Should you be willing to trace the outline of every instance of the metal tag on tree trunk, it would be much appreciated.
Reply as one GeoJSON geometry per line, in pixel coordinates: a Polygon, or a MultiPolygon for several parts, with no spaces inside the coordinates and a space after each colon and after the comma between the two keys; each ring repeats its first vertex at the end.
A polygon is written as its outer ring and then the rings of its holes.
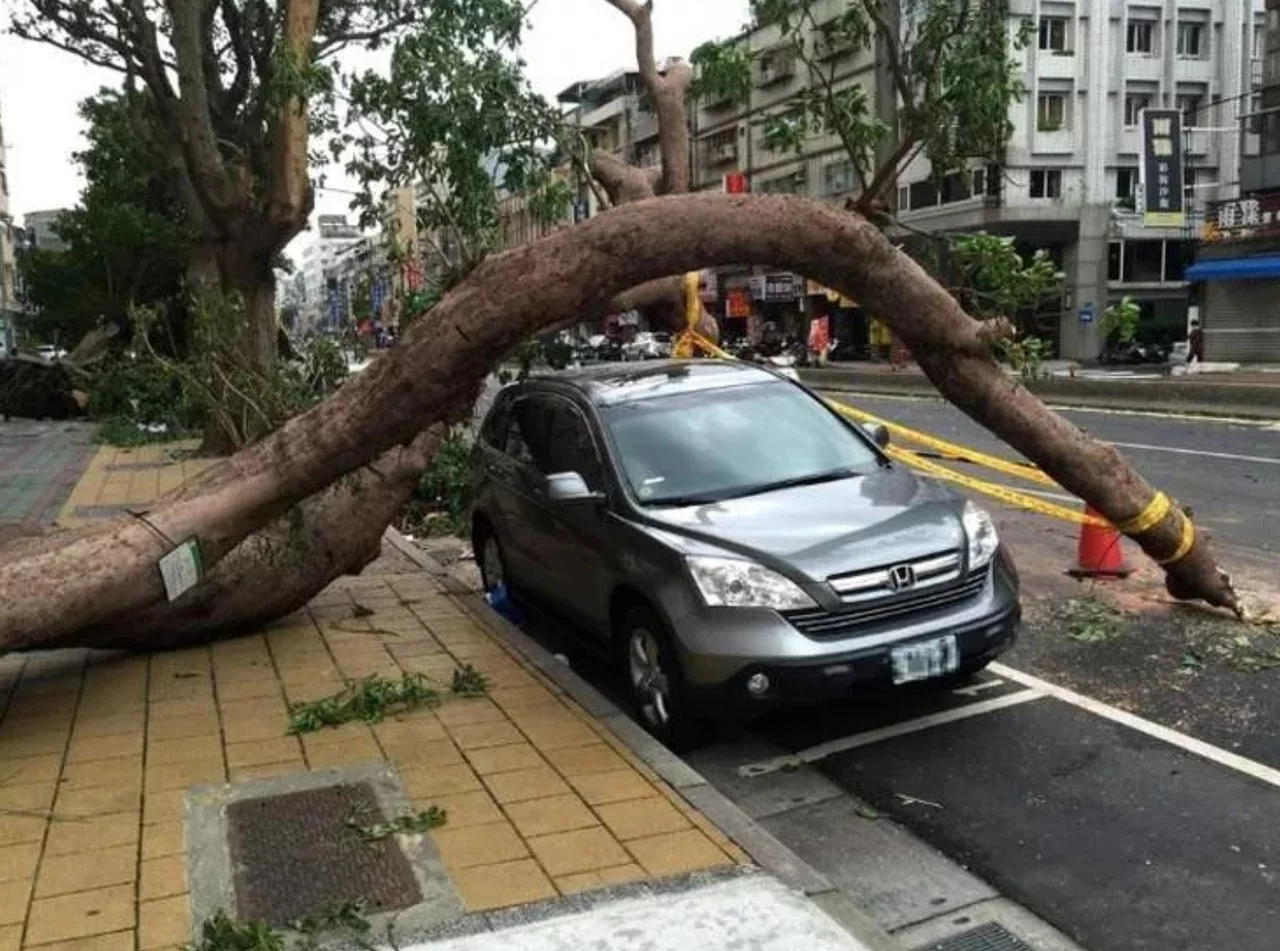
{"type": "Polygon", "coordinates": [[[197,539],[193,537],[185,541],[158,560],[158,564],[165,588],[168,601],[173,602],[201,581],[204,573],[197,539]]]}

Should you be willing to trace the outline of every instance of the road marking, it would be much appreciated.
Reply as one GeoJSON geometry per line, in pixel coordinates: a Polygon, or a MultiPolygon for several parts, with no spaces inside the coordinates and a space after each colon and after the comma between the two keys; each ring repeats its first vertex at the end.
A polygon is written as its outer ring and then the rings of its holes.
{"type": "Polygon", "coordinates": [[[1033,688],[996,698],[904,721],[884,727],[825,742],[793,754],[783,755],[770,760],[744,765],[738,768],[739,775],[750,778],[795,768],[820,761],[828,756],[976,716],[1045,697],[1047,692],[1033,688]]]}
{"type": "Polygon", "coordinates": [[[983,691],[996,688],[1003,685],[1005,681],[998,678],[987,680],[964,687],[958,688],[952,691],[956,695],[972,697],[983,691]]]}
{"type": "Polygon", "coordinates": [[[1280,465],[1280,458],[1256,456],[1188,449],[1184,448],[1120,442],[1115,442],[1111,445],[1124,448],[1198,456],[1238,461],[1255,462],[1267,464],[1280,465]]]}
{"type": "Polygon", "coordinates": [[[1280,770],[1273,768],[1222,749],[1103,702],[998,663],[992,663],[988,669],[993,673],[1022,684],[1031,690],[1050,696],[1168,743],[1186,751],[1274,786],[1280,789],[1280,770]]]}

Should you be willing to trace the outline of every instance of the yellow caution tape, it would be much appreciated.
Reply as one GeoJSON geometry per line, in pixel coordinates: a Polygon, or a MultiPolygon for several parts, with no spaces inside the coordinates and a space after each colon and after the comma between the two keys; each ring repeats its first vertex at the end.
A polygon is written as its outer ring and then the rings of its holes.
{"type": "Polygon", "coordinates": [[[1038,498],[1008,487],[962,474],[922,457],[908,449],[890,446],[887,451],[890,456],[926,474],[992,497],[1017,507],[1079,525],[1091,525],[1104,528],[1110,526],[1110,522],[1096,516],[1088,515],[1081,511],[1038,498]]]}
{"type": "Polygon", "coordinates": [[[1156,559],[1158,565],[1166,567],[1179,561],[1189,553],[1195,543],[1195,530],[1194,523],[1183,514],[1179,513],[1182,524],[1182,532],[1178,547],[1172,555],[1165,559],[1156,559]]]}
{"type": "Polygon", "coordinates": [[[826,401],[844,415],[862,422],[876,422],[882,424],[894,435],[901,439],[938,450],[960,461],[971,462],[1009,475],[1052,488],[1060,488],[1054,479],[1042,471],[1031,466],[1013,462],[939,439],[886,420],[838,401],[830,399],[826,401]]]}
{"type": "Polygon", "coordinates": [[[1159,524],[1169,513],[1171,506],[1169,497],[1164,492],[1157,492],[1151,501],[1139,514],[1130,519],[1117,523],[1117,528],[1127,535],[1136,535],[1147,531],[1159,524]]]}

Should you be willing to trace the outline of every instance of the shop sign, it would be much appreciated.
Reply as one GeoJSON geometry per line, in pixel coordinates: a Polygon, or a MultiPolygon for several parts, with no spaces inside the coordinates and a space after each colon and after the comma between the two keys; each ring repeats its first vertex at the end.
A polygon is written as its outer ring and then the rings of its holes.
{"type": "Polygon", "coordinates": [[[724,192],[728,194],[746,194],[748,191],[746,174],[742,172],[730,172],[725,174],[723,180],[724,192]]]}
{"type": "Polygon", "coordinates": [[[726,318],[739,318],[748,317],[752,314],[751,296],[746,288],[731,288],[726,291],[725,314],[726,318]]]}
{"type": "Polygon", "coordinates": [[[1201,234],[1202,240],[1208,243],[1228,242],[1252,239],[1280,237],[1280,193],[1250,197],[1239,198],[1209,204],[1201,234]]]}
{"type": "Polygon", "coordinates": [[[750,278],[751,294],[754,299],[769,302],[788,302],[796,300],[799,296],[798,279],[796,275],[784,272],[765,275],[757,275],[750,278]]]}
{"type": "Polygon", "coordinates": [[[1175,109],[1143,109],[1141,123],[1143,135],[1143,160],[1140,167],[1141,179],[1141,191],[1144,199],[1143,226],[1177,227],[1185,224],[1181,113],[1175,109]]]}

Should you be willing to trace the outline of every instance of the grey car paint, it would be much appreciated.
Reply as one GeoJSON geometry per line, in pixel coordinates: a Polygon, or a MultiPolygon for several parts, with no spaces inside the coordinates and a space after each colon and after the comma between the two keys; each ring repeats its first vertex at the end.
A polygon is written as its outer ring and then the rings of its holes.
{"type": "Polygon", "coordinates": [[[585,498],[551,499],[546,478],[512,461],[504,452],[481,441],[476,469],[475,516],[492,527],[504,550],[511,585],[545,602],[606,643],[611,638],[615,607],[624,599],[641,597],[660,614],[674,635],[686,680],[694,687],[716,687],[754,665],[816,665],[878,647],[1011,617],[1017,608],[1017,577],[1003,550],[987,569],[985,584],[977,595],[947,609],[864,624],[848,637],[815,639],[769,608],[706,607],[687,572],[685,556],[737,554],[757,561],[798,583],[824,610],[839,611],[844,605],[827,580],[830,576],[918,558],[942,551],[968,549],[961,521],[964,500],[942,484],[924,481],[886,460],[864,431],[841,419],[842,425],[879,455],[883,468],[868,475],[707,504],[675,508],[645,507],[636,500],[620,475],[608,432],[596,409],[616,402],[771,381],[778,386],[804,387],[763,369],[726,363],[666,362],[589,369],[533,379],[506,388],[495,403],[495,413],[528,395],[550,396],[571,403],[587,422],[604,465],[603,491],[585,498]]]}

